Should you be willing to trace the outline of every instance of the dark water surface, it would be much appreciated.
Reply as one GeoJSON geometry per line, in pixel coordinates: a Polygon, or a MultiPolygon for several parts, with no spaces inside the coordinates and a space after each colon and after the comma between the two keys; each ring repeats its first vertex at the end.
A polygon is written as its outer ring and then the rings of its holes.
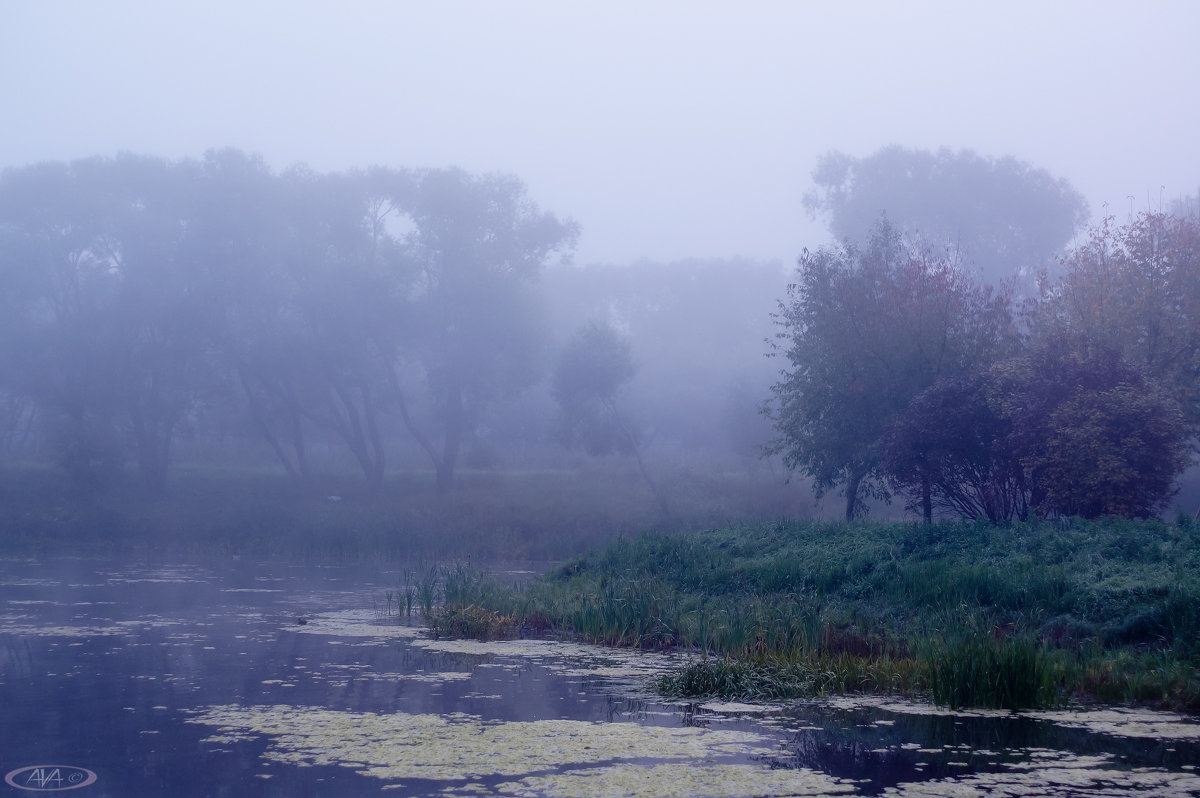
{"type": "Polygon", "coordinates": [[[400,584],[400,570],[300,566],[239,561],[157,567],[84,560],[0,561],[0,774],[0,795],[24,795],[70,786],[72,796],[643,795],[1200,795],[1200,723],[1167,713],[1124,711],[1029,713],[945,713],[906,702],[876,699],[838,699],[776,707],[672,705],[645,694],[644,680],[672,662],[665,656],[540,641],[481,644],[433,641],[385,614],[384,594],[400,584]]]}

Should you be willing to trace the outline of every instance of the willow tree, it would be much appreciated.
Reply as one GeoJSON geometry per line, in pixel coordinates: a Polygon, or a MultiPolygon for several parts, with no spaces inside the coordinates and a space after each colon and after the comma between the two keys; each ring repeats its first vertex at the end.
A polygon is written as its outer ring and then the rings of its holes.
{"type": "Polygon", "coordinates": [[[94,158],[63,164],[45,164],[6,172],[0,183],[0,259],[5,289],[18,287],[22,294],[20,342],[28,351],[22,359],[20,383],[39,403],[56,439],[61,463],[77,475],[119,462],[127,449],[133,453],[147,488],[157,492],[165,488],[173,443],[184,420],[195,415],[217,386],[214,344],[219,318],[208,273],[192,254],[196,165],[125,154],[112,159],[94,158]]]}
{"type": "Polygon", "coordinates": [[[540,210],[526,195],[525,185],[515,177],[496,175],[475,176],[458,169],[419,171],[403,209],[413,228],[407,239],[407,253],[414,270],[408,306],[407,348],[418,367],[429,403],[429,426],[423,426],[409,407],[413,387],[398,377],[395,381],[405,424],[432,461],[439,491],[451,489],[461,445],[489,404],[499,396],[522,389],[539,379],[545,362],[546,316],[538,286],[541,269],[552,259],[570,252],[577,236],[577,225],[540,210]]]}

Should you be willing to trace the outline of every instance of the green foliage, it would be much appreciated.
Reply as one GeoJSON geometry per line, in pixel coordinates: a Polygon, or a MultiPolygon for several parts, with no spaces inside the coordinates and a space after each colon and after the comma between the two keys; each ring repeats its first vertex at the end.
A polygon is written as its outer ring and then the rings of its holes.
{"type": "Polygon", "coordinates": [[[1029,458],[1030,466],[1045,487],[1045,505],[1060,513],[1092,518],[1107,515],[1147,518],[1166,505],[1175,479],[1188,461],[1187,442],[1182,413],[1170,398],[1152,386],[1124,384],[1105,391],[1078,394],[1057,407],[1048,420],[1049,433],[1040,450],[1029,458]]]}
{"type": "Polygon", "coordinates": [[[943,378],[917,396],[889,427],[882,446],[882,468],[888,473],[891,486],[908,498],[908,509],[921,511],[928,519],[935,508],[971,519],[986,519],[995,523],[1028,519],[1028,495],[1025,471],[1009,443],[1013,425],[988,401],[994,390],[991,374],[982,370],[943,378]]]}
{"type": "Polygon", "coordinates": [[[1031,348],[1026,354],[993,367],[991,403],[1012,429],[1003,444],[1020,461],[1035,510],[1042,515],[1149,517],[1166,504],[1175,479],[1189,461],[1189,428],[1177,402],[1141,369],[1125,361],[1117,350],[1101,348],[1084,340],[1063,337],[1031,348]]]}
{"type": "Polygon", "coordinates": [[[441,578],[441,569],[435,565],[430,565],[416,572],[415,601],[423,616],[427,618],[431,617],[434,607],[439,601],[439,590],[441,578]]]}
{"type": "Polygon", "coordinates": [[[848,242],[838,249],[803,253],[796,278],[776,317],[780,330],[775,352],[786,357],[789,365],[774,388],[769,408],[778,436],[769,450],[782,455],[786,466],[808,475],[819,493],[845,484],[848,521],[860,510],[860,493],[887,497],[886,473],[880,465],[881,448],[889,426],[907,409],[915,396],[941,379],[966,372],[1007,352],[1014,341],[1009,295],[973,286],[957,261],[907,243],[884,219],[863,248],[848,242]]]}
{"type": "MultiPolygon", "coordinates": [[[[868,244],[803,254],[796,283],[777,317],[790,367],[774,387],[773,419],[779,436],[770,450],[783,455],[785,464],[810,476],[818,493],[845,484],[848,520],[855,518],[859,490],[885,498],[894,490],[929,522],[935,511],[996,522],[1057,515],[1148,517],[1165,507],[1176,479],[1191,460],[1200,410],[1200,217],[1145,214],[1120,229],[1107,220],[1062,261],[1067,270],[1058,282],[1043,281],[1041,299],[1028,305],[1029,337],[1018,340],[1008,294],[994,295],[971,285],[951,263],[905,250],[896,231],[886,225],[876,228],[868,244]]],[[[823,164],[830,193],[816,205],[840,208],[853,190],[841,184],[858,166],[843,156],[823,164]]],[[[907,160],[903,152],[888,152],[878,163],[907,160]]]]}
{"type": "Polygon", "coordinates": [[[1083,342],[1086,351],[1112,351],[1162,386],[1179,405],[1190,425],[1200,423],[1200,216],[1193,210],[1179,214],[1143,213],[1124,226],[1117,226],[1110,216],[1091,230],[1088,240],[1063,258],[1064,273],[1058,281],[1045,283],[1034,317],[1034,333],[1043,340],[1066,337],[1083,342]]]}
{"type": "Polygon", "coordinates": [[[1125,521],[1072,521],[996,526],[986,523],[859,525],[788,523],[746,526],[681,535],[649,535],[617,541],[601,553],[580,558],[543,577],[515,597],[495,598],[485,606],[538,617],[558,632],[610,643],[656,648],[671,645],[699,653],[702,659],[656,683],[669,694],[737,698],[785,697],[852,690],[898,691],[927,695],[949,705],[1011,707],[1039,706],[1116,690],[1181,706],[1200,706],[1195,640],[1200,639],[1200,544],[1191,526],[1125,521]],[[1125,662],[1119,676],[1100,677],[1108,662],[1125,662]],[[1157,651],[1157,659],[1129,653],[1157,651]]]}

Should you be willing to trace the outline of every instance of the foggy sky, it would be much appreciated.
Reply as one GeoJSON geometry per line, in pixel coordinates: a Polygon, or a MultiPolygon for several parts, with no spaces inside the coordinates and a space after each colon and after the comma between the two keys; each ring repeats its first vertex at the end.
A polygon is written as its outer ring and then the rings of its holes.
{"type": "Polygon", "coordinates": [[[1014,155],[1071,181],[1101,213],[1103,203],[1122,220],[1134,210],[1197,191],[1200,183],[1196,34],[1200,29],[1200,3],[1193,2],[825,2],[328,2],[176,2],[0,0],[0,167],[129,151],[172,158],[198,157],[208,148],[230,146],[261,154],[276,169],[302,160],[321,172],[379,164],[509,172],[522,177],[539,206],[582,223],[577,262],[743,256],[794,261],[801,248],[825,243],[823,227],[809,220],[800,202],[818,155],[834,147],[861,158],[885,146],[971,148],[986,156],[1014,155]]]}

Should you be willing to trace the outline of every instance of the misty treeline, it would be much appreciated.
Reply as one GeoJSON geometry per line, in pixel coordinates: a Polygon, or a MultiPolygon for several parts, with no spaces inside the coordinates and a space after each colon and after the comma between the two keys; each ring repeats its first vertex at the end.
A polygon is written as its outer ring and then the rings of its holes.
{"type": "Polygon", "coordinates": [[[301,166],[275,173],[256,157],[226,149],[179,162],[127,154],[6,170],[0,179],[0,448],[11,456],[51,458],[81,485],[98,484],[133,462],[149,490],[163,491],[178,447],[215,464],[252,463],[265,452],[300,484],[332,464],[353,465],[376,490],[390,467],[431,468],[438,489],[449,490],[462,463],[480,467],[574,444],[586,453],[637,454],[649,443],[666,450],[686,446],[756,458],[770,430],[754,411],[771,379],[761,346],[770,329],[769,310],[785,282],[780,266],[746,261],[575,267],[567,262],[579,230],[573,222],[537,209],[519,179],[450,169],[375,169],[323,174],[301,166]],[[593,362],[588,335],[615,358],[605,382],[572,361],[593,362]],[[600,423],[584,441],[580,425],[600,423]]]}
{"type": "MultiPolygon", "coordinates": [[[[788,466],[810,476],[817,491],[843,490],[848,520],[864,512],[864,500],[900,497],[928,521],[938,512],[998,522],[1056,515],[1148,517],[1166,506],[1177,478],[1193,458],[1200,421],[1200,217],[1183,202],[1169,211],[1142,212],[1121,225],[1109,216],[1059,258],[1054,274],[1043,272],[1032,295],[1024,292],[1029,252],[1006,262],[1012,279],[989,285],[967,257],[976,240],[922,239],[889,212],[863,239],[802,254],[796,278],[777,314],[776,354],[787,361],[769,404],[778,435],[772,447],[788,466]]],[[[1069,236],[1074,223],[1070,212],[1058,214],[1060,236],[1069,236]]],[[[1009,218],[994,220],[1018,239],[1023,231],[1009,218]]]]}
{"type": "Polygon", "coordinates": [[[1050,264],[1091,216],[1086,201],[1066,180],[1014,157],[988,158],[969,150],[940,149],[932,152],[891,145],[860,159],[834,150],[821,156],[812,174],[814,188],[804,195],[804,204],[814,218],[824,216],[835,240],[868,241],[882,213],[899,229],[932,244],[951,248],[977,277],[987,283],[1018,279],[1020,289],[1028,289],[1035,274],[1050,264]]]}

